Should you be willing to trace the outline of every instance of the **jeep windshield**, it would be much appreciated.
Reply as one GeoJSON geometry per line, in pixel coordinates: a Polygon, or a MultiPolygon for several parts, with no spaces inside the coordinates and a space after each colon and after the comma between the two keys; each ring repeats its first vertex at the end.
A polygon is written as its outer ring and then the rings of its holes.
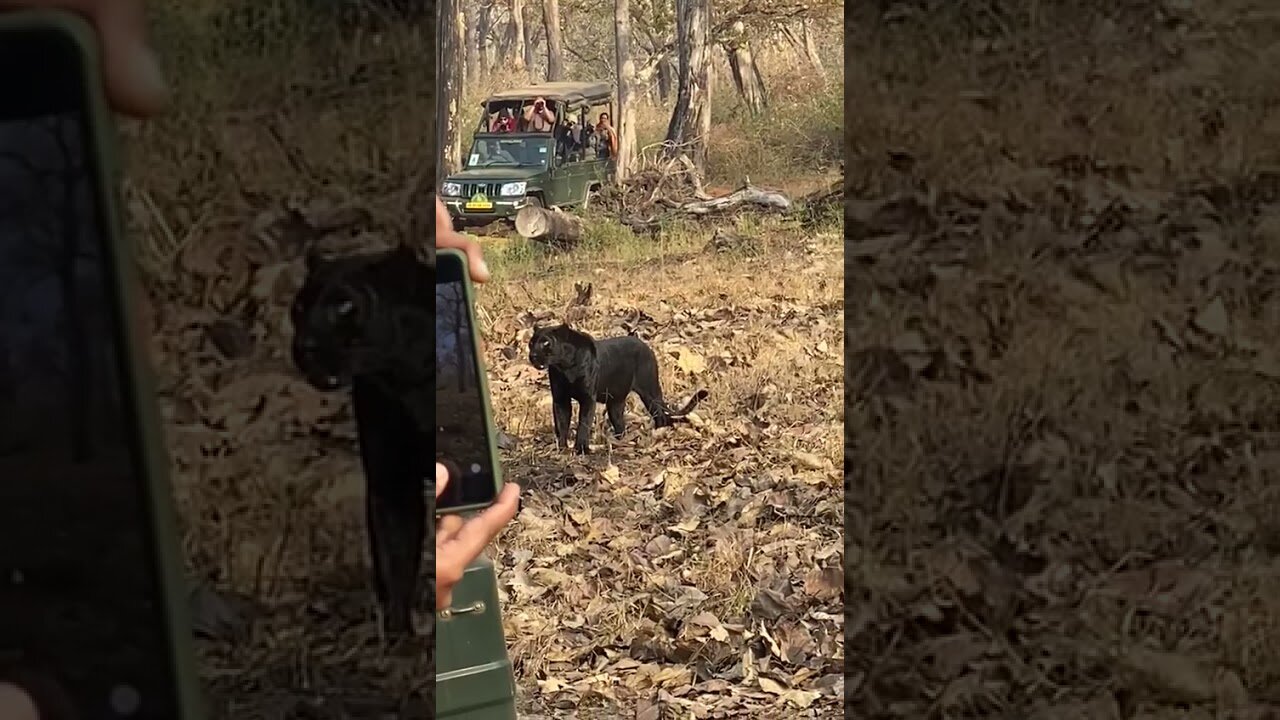
{"type": "Polygon", "coordinates": [[[517,167],[547,169],[551,155],[551,138],[544,135],[538,136],[478,135],[474,141],[467,159],[466,168],[517,167]]]}

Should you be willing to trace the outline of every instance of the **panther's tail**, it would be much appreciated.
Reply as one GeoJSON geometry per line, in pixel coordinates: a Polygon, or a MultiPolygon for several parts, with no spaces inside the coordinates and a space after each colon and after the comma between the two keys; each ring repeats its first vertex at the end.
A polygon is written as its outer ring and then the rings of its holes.
{"type": "Polygon", "coordinates": [[[668,417],[674,420],[681,420],[691,413],[700,401],[708,397],[709,393],[707,389],[703,388],[698,390],[682,408],[678,410],[673,410],[668,407],[666,409],[668,417]]]}

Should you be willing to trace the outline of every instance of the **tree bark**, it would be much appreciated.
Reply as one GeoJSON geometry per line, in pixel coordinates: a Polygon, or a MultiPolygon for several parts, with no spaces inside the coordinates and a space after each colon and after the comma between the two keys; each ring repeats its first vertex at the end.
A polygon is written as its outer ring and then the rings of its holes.
{"type": "Polygon", "coordinates": [[[535,26],[536,20],[533,7],[527,3],[522,6],[523,19],[522,23],[523,39],[523,64],[528,74],[528,78],[531,82],[536,81],[535,74],[536,61],[535,56],[535,26]]]}
{"type": "Polygon", "coordinates": [[[439,54],[437,60],[438,75],[436,80],[439,94],[437,105],[437,147],[440,154],[437,160],[437,185],[451,172],[457,170],[460,157],[459,107],[463,82],[463,68],[460,59],[465,41],[465,27],[460,0],[437,0],[440,16],[439,54]]]}
{"type": "Polygon", "coordinates": [[[733,34],[724,44],[735,87],[752,114],[757,115],[762,114],[767,105],[767,95],[763,78],[755,61],[750,40],[746,33],[744,24],[740,21],[733,24],[733,34]]]}
{"type": "Polygon", "coordinates": [[[476,3],[465,3],[462,10],[465,22],[465,30],[463,46],[464,52],[465,79],[468,85],[475,85],[485,73],[481,65],[481,45],[478,35],[479,18],[482,10],[476,3]]]}
{"type": "Polygon", "coordinates": [[[564,76],[561,22],[559,0],[544,0],[543,9],[543,20],[547,43],[547,68],[546,79],[551,82],[561,81],[564,76]]]}
{"type": "Polygon", "coordinates": [[[479,4],[478,12],[475,43],[480,59],[480,77],[488,77],[494,65],[494,49],[492,45],[493,19],[493,0],[479,4]]]}
{"type": "Polygon", "coordinates": [[[657,75],[657,90],[660,102],[665,103],[671,98],[673,90],[673,82],[674,74],[672,65],[669,61],[664,59],[659,64],[656,71],[657,75]]]}
{"type": "Polygon", "coordinates": [[[635,124],[634,93],[635,89],[636,71],[632,50],[632,37],[630,7],[630,0],[615,0],[614,9],[615,39],[615,57],[617,96],[617,115],[615,119],[615,130],[618,136],[618,152],[615,162],[615,182],[622,184],[629,176],[636,145],[634,130],[635,124]]]}
{"type": "Polygon", "coordinates": [[[524,0],[510,0],[510,14],[505,41],[502,48],[499,63],[517,72],[527,72],[527,65],[525,61],[524,0]]]}
{"type": "Polygon", "coordinates": [[[540,239],[568,244],[575,244],[582,236],[583,224],[581,218],[553,209],[548,209],[532,206],[526,206],[517,213],[515,220],[515,226],[518,233],[526,239],[540,239]]]}
{"type": "Polygon", "coordinates": [[[708,137],[710,130],[710,105],[712,88],[710,82],[710,45],[708,40],[711,12],[711,0],[676,0],[676,18],[679,65],[677,100],[668,128],[665,142],[667,154],[673,158],[685,153],[699,173],[705,173],[708,137]]]}

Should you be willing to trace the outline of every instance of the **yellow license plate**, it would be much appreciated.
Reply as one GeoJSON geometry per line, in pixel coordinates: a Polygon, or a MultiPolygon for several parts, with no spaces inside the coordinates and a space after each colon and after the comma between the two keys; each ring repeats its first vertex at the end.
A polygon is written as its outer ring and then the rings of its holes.
{"type": "Polygon", "coordinates": [[[465,203],[464,208],[467,210],[476,210],[481,211],[494,209],[493,203],[482,193],[476,193],[469,201],[465,203]]]}

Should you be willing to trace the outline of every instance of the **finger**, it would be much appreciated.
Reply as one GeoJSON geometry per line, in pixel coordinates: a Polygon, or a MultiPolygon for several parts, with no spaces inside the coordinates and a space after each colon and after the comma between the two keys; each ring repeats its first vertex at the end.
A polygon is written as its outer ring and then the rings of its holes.
{"type": "Polygon", "coordinates": [[[168,97],[168,90],[156,56],[147,43],[142,0],[0,0],[0,9],[40,8],[65,10],[83,16],[95,26],[100,38],[105,89],[112,106],[121,112],[140,117],[152,115],[164,108],[168,97]]]}
{"type": "Polygon", "coordinates": [[[436,539],[435,541],[437,548],[450,542],[466,522],[460,515],[447,515],[439,519],[436,525],[436,539]]]}
{"type": "Polygon", "coordinates": [[[27,693],[15,685],[8,683],[0,683],[0,717],[9,720],[38,720],[37,709],[33,701],[27,693]]]}
{"type": "Polygon", "coordinates": [[[435,247],[440,248],[453,248],[463,250],[467,255],[472,281],[482,283],[488,280],[490,276],[490,272],[484,260],[479,244],[473,240],[455,231],[452,226],[452,222],[444,205],[437,196],[436,201],[436,236],[435,247]]]}
{"type": "Polygon", "coordinates": [[[436,594],[436,612],[449,608],[451,604],[452,586],[444,587],[437,585],[436,594]]]}
{"type": "Polygon", "coordinates": [[[436,462],[435,479],[435,496],[437,501],[447,486],[449,481],[449,474],[444,465],[436,462]]]}
{"type": "Polygon", "coordinates": [[[519,507],[520,487],[513,483],[507,483],[495,503],[479,514],[467,520],[449,540],[447,550],[451,557],[468,557],[468,562],[478,556],[489,543],[500,534],[505,527],[517,514],[519,507]]]}

